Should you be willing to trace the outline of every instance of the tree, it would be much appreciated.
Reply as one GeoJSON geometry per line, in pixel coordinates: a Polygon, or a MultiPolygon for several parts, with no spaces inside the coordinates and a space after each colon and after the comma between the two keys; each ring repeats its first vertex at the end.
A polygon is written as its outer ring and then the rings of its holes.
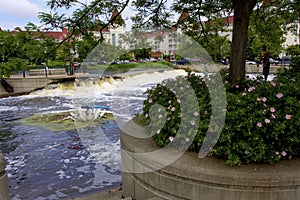
{"type": "Polygon", "coordinates": [[[76,48],[79,56],[79,60],[81,61],[85,58],[86,58],[88,54],[92,49],[93,48],[95,43],[95,39],[90,35],[87,35],[87,36],[82,39],[84,40],[80,40],[76,42],[76,48]]]}
{"type": "Polygon", "coordinates": [[[255,58],[260,57],[262,44],[264,44],[268,47],[268,51],[270,52],[271,57],[278,57],[281,52],[282,48],[282,44],[285,41],[284,34],[288,32],[283,28],[287,22],[284,18],[273,15],[269,15],[268,13],[262,13],[255,10],[251,18],[250,23],[248,31],[248,44],[247,48],[249,57],[255,58]],[[249,54],[252,53],[252,56],[249,54]]]}
{"type": "Polygon", "coordinates": [[[48,59],[53,59],[53,56],[46,57],[47,53],[51,51],[54,47],[54,40],[50,38],[45,37],[38,29],[34,24],[29,23],[25,28],[25,30],[21,30],[20,28],[16,28],[13,32],[5,31],[0,31],[0,43],[1,45],[0,50],[2,61],[0,65],[2,75],[9,76],[14,72],[28,70],[29,66],[34,67],[40,65],[48,59]]]}
{"type": "Polygon", "coordinates": [[[300,55],[300,45],[292,45],[286,48],[286,53],[288,56],[295,57],[299,57],[300,55]]]}
{"type": "MultiPolygon", "coordinates": [[[[207,30],[203,21],[215,20],[234,14],[233,32],[230,61],[230,78],[231,82],[244,78],[245,74],[245,67],[246,49],[248,34],[248,28],[253,11],[259,13],[263,13],[268,15],[279,16],[284,19],[287,24],[293,23],[299,16],[299,11],[300,5],[299,1],[291,0],[226,0],[222,1],[216,0],[212,0],[208,1],[204,0],[174,0],[171,5],[165,0],[133,0],[132,5],[138,13],[133,19],[135,23],[134,27],[164,27],[171,28],[175,25],[170,19],[177,14],[187,13],[190,15],[189,19],[198,29],[194,32],[199,37],[203,36],[207,30]]],[[[106,28],[116,20],[118,19],[118,15],[110,18],[106,15],[112,12],[116,7],[119,11],[120,15],[129,4],[129,0],[123,1],[94,0],[89,4],[83,4],[76,0],[49,0],[48,3],[51,9],[61,8],[63,7],[68,9],[75,5],[81,5],[81,8],[75,11],[71,18],[67,18],[63,15],[59,16],[56,12],[53,16],[45,13],[40,15],[42,20],[46,25],[50,25],[54,28],[65,26],[72,27],[72,33],[79,32],[82,34],[91,27],[95,20],[101,18],[110,20],[104,21],[104,25],[101,27],[100,32],[106,28]]],[[[104,41],[103,35],[97,42],[104,41]]]]}
{"type": "Polygon", "coordinates": [[[198,39],[199,44],[204,48],[215,61],[230,57],[229,53],[230,51],[230,41],[225,37],[220,36],[216,34],[207,34],[207,35],[198,39]]]}

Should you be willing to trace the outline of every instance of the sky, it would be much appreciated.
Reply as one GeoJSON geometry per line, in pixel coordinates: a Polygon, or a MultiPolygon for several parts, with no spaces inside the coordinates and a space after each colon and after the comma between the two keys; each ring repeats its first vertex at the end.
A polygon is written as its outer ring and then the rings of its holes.
{"type": "Polygon", "coordinates": [[[45,12],[49,10],[46,5],[46,0],[0,0],[0,25],[1,29],[6,30],[12,30],[17,27],[19,27],[23,29],[28,23],[28,22],[32,22],[36,24],[39,24],[39,20],[38,15],[39,12],[45,12]]]}
{"type": "MultiPolygon", "coordinates": [[[[47,0],[0,0],[0,28],[3,30],[14,30],[16,27],[20,27],[22,29],[29,23],[27,22],[32,22],[35,24],[40,25],[40,21],[38,17],[38,13],[41,12],[48,12],[51,10],[50,9],[47,5],[47,0]]],[[[122,14],[123,19],[130,19],[130,14],[132,14],[132,10],[130,8],[125,10],[122,14]]],[[[131,21],[126,21],[126,26],[130,25],[131,21]]],[[[90,1],[88,0],[83,0],[86,1],[90,1]]]]}

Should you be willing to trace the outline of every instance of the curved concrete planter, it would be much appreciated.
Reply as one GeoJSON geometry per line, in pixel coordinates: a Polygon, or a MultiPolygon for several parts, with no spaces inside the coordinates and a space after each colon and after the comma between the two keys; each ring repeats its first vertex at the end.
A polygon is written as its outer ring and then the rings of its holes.
{"type": "Polygon", "coordinates": [[[10,198],[10,193],[8,183],[8,179],[7,174],[5,170],[6,164],[4,156],[0,153],[0,199],[3,200],[9,200],[10,198]]]}
{"type": "Polygon", "coordinates": [[[201,159],[198,158],[197,154],[189,152],[184,153],[181,157],[170,165],[158,170],[141,173],[134,173],[135,169],[143,167],[147,169],[152,166],[157,166],[160,159],[150,158],[145,162],[127,152],[137,152],[141,153],[159,150],[151,139],[141,139],[129,135],[140,135],[140,129],[127,127],[121,134],[122,158],[122,171],[123,191],[126,196],[133,196],[140,200],[155,197],[158,199],[169,199],[173,200],[178,199],[207,200],[235,200],[239,199],[246,200],[255,200],[259,199],[264,200],[268,199],[281,200],[296,200],[300,199],[300,159],[282,161],[272,166],[270,165],[249,164],[238,167],[231,167],[225,164],[224,160],[208,157],[201,159]],[[125,134],[124,132],[131,134],[125,134]]]}

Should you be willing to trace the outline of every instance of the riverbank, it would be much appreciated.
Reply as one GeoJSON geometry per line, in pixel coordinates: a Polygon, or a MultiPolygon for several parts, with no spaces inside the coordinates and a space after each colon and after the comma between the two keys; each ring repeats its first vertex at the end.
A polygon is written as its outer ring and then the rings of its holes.
{"type": "MultiPolygon", "coordinates": [[[[74,75],[59,74],[57,75],[50,74],[46,76],[44,75],[39,76],[37,75],[29,75],[24,78],[22,75],[11,76],[11,77],[4,80],[13,87],[13,92],[7,92],[1,83],[0,86],[0,98],[6,97],[13,96],[25,95],[37,90],[42,89],[46,86],[53,83],[57,83],[69,81],[74,81],[78,77],[82,77],[89,76],[86,74],[78,73],[74,75]]],[[[144,72],[151,73],[151,71],[156,72],[160,70],[170,70],[170,67],[159,69],[160,68],[155,69],[151,69],[141,68],[137,68],[127,69],[124,71],[112,71],[116,78],[122,78],[122,75],[126,74],[128,76],[133,76],[144,72]]],[[[208,66],[202,65],[197,66],[193,65],[176,65],[174,69],[185,69],[189,68],[194,71],[201,72],[207,71],[208,66]]],[[[262,66],[246,65],[246,73],[251,74],[262,74],[262,66]]],[[[275,75],[280,70],[287,68],[288,66],[279,66],[273,65],[275,66],[271,66],[270,73],[275,75]]],[[[219,71],[221,68],[229,68],[229,65],[215,65],[219,71]]],[[[112,74],[108,73],[107,75],[109,76],[112,74]]],[[[151,65],[148,66],[151,67],[151,65]]]]}

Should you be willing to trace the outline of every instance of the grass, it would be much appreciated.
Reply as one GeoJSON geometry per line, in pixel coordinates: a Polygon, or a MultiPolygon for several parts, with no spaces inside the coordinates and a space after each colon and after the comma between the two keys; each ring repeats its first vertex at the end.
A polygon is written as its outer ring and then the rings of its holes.
{"type": "Polygon", "coordinates": [[[107,65],[94,65],[96,66],[89,65],[88,68],[89,70],[104,69],[112,70],[117,69],[123,69],[140,68],[150,68],[157,69],[164,68],[162,69],[169,68],[174,68],[174,65],[173,67],[172,63],[165,61],[160,61],[156,62],[144,62],[136,63],[134,62],[117,64],[107,65]]]}

